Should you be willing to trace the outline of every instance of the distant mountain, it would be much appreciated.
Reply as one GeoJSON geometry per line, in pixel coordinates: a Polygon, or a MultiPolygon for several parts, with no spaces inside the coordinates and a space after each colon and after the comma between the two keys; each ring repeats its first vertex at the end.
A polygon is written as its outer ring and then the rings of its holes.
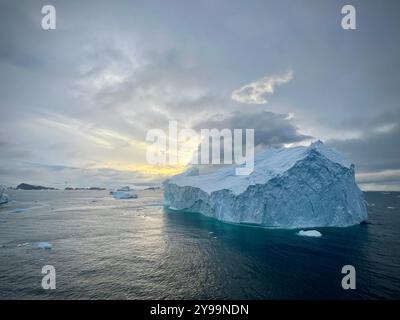
{"type": "Polygon", "coordinates": [[[16,189],[19,190],[57,190],[57,189],[49,187],[40,186],[32,185],[26,183],[22,183],[18,185],[16,189]]]}

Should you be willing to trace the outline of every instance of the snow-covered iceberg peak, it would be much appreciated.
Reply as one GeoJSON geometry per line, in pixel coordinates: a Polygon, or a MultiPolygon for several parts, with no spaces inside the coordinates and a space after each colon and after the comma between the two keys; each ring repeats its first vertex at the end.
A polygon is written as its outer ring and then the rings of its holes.
{"type": "Polygon", "coordinates": [[[209,174],[199,175],[197,168],[192,168],[181,174],[173,177],[164,183],[164,192],[165,202],[175,209],[201,213],[224,221],[240,223],[250,223],[268,226],[291,228],[326,226],[347,226],[357,224],[367,219],[367,212],[362,193],[356,185],[354,175],[354,166],[335,150],[324,145],[320,140],[307,147],[302,146],[290,148],[269,148],[256,155],[254,170],[249,176],[242,176],[236,175],[234,166],[226,167],[209,174]]]}
{"type": "Polygon", "coordinates": [[[321,140],[318,140],[310,145],[306,150],[309,151],[314,150],[327,158],[333,162],[340,164],[342,166],[350,169],[351,165],[352,165],[350,161],[343,157],[343,155],[338,152],[333,148],[330,148],[325,145],[321,140]]]}

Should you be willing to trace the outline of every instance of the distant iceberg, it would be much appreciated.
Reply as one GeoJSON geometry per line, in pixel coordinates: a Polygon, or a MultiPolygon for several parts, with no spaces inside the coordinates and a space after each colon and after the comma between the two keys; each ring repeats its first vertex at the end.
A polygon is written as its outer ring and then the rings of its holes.
{"type": "Polygon", "coordinates": [[[44,242],[39,242],[37,246],[39,249],[43,249],[47,250],[52,249],[52,245],[50,243],[44,242]]]}
{"type": "Polygon", "coordinates": [[[25,243],[18,244],[17,247],[25,247],[30,245],[29,242],[25,242],[25,243]]]}
{"type": "Polygon", "coordinates": [[[126,192],[120,191],[116,191],[112,193],[114,199],[131,199],[138,198],[138,196],[137,194],[133,194],[126,192]]]}
{"type": "Polygon", "coordinates": [[[0,185],[0,205],[3,204],[7,203],[9,198],[7,194],[5,194],[6,187],[2,185],[0,185]]]}
{"type": "Polygon", "coordinates": [[[320,140],[307,147],[302,146],[290,148],[269,148],[256,155],[254,171],[250,175],[244,176],[235,175],[235,166],[222,168],[210,174],[199,175],[198,169],[194,167],[164,182],[164,200],[167,205],[177,210],[200,213],[227,222],[257,224],[263,226],[286,228],[304,228],[330,226],[344,227],[361,223],[367,220],[367,212],[363,194],[358,187],[355,181],[354,166],[335,150],[326,147],[320,140]]]}

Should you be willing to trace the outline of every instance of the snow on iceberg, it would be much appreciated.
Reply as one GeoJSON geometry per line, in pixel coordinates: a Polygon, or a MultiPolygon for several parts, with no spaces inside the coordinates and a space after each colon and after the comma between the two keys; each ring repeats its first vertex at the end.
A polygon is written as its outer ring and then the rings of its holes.
{"type": "Polygon", "coordinates": [[[343,227],[358,224],[367,220],[367,212],[363,195],[355,181],[354,166],[335,150],[327,147],[319,140],[307,147],[302,146],[290,148],[269,148],[256,155],[254,171],[250,175],[244,176],[235,175],[235,166],[222,168],[210,174],[199,175],[199,170],[195,167],[164,182],[164,198],[166,205],[182,211],[197,212],[227,222],[257,224],[263,226],[286,228],[304,228],[328,226],[336,226],[343,227]]]}
{"type": "Polygon", "coordinates": [[[126,192],[120,191],[116,191],[112,193],[114,199],[130,199],[137,198],[138,196],[137,194],[133,194],[126,192]]]}
{"type": "Polygon", "coordinates": [[[8,198],[7,194],[5,194],[6,187],[5,187],[2,185],[0,185],[0,205],[3,204],[7,203],[8,202],[8,198]]]}
{"type": "Polygon", "coordinates": [[[319,231],[315,230],[311,230],[303,231],[305,230],[301,230],[296,234],[300,236],[313,237],[321,237],[322,235],[319,231]]]}

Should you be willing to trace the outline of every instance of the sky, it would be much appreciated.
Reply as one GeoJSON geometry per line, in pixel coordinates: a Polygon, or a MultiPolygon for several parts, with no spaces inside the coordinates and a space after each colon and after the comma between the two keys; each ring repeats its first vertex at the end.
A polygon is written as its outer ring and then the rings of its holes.
{"type": "Polygon", "coordinates": [[[22,1],[0,0],[0,183],[13,186],[23,182],[58,187],[145,185],[158,183],[183,168],[149,165],[146,159],[146,133],[153,128],[167,129],[169,120],[177,120],[180,128],[254,128],[256,147],[306,145],[318,139],[340,151],[355,164],[357,181],[363,190],[400,190],[400,107],[399,103],[400,7],[399,1],[275,0],[123,1],[54,1],[22,1]],[[341,7],[351,3],[356,9],[357,30],[344,30],[341,26],[341,7]],[[56,30],[43,30],[41,8],[49,3],[56,8],[56,30]]]}

